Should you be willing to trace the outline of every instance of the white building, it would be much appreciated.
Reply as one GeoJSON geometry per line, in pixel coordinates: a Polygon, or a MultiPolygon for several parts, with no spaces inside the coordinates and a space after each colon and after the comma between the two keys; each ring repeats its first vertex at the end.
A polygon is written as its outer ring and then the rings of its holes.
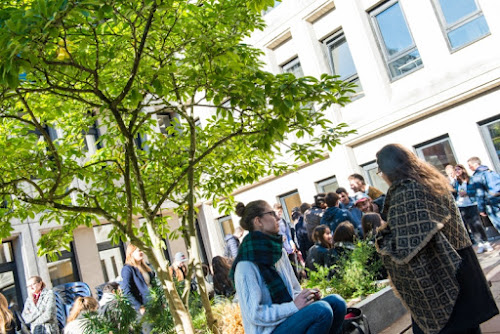
{"type": "MultiPolygon", "coordinates": [[[[385,191],[388,187],[376,174],[375,153],[388,143],[399,143],[413,149],[416,154],[443,171],[447,164],[467,164],[468,157],[477,156],[487,165],[500,172],[500,25],[499,20],[500,2],[484,0],[426,0],[422,1],[400,0],[381,1],[375,0],[283,0],[265,13],[266,29],[253,34],[249,43],[263,50],[268,71],[278,73],[290,71],[298,75],[319,76],[323,73],[339,75],[342,79],[357,83],[359,87],[350,104],[345,107],[332,110],[333,121],[346,123],[358,133],[347,138],[323,160],[281,177],[270,177],[259,183],[236,192],[236,200],[246,203],[260,198],[272,203],[280,202],[288,211],[304,202],[312,203],[315,193],[333,191],[339,186],[349,189],[347,176],[355,172],[364,175],[368,183],[385,191]]],[[[239,223],[236,216],[224,217],[213,211],[211,218],[219,222],[219,238],[239,223]]],[[[211,242],[213,252],[220,252],[221,246],[211,242]]]]}
{"type": "MultiPolygon", "coordinates": [[[[383,190],[388,189],[376,174],[375,153],[385,144],[397,142],[411,148],[421,157],[443,170],[447,164],[465,163],[469,157],[478,156],[487,165],[500,172],[500,1],[484,0],[391,0],[387,1],[365,0],[283,0],[265,14],[267,29],[254,33],[248,42],[264,51],[267,70],[274,73],[291,71],[298,75],[319,76],[324,73],[338,74],[342,79],[358,83],[359,89],[348,106],[329,110],[334,123],[344,122],[357,131],[322,160],[302,167],[295,172],[278,177],[269,177],[235,192],[236,199],[245,203],[259,198],[272,203],[281,202],[288,213],[302,202],[312,202],[315,193],[333,191],[339,186],[348,188],[347,177],[354,172],[362,173],[369,183],[383,190]]],[[[37,242],[43,232],[57,225],[41,225],[35,220],[15,225],[10,239],[4,240],[0,248],[0,290],[9,298],[25,299],[25,282],[31,275],[40,275],[49,286],[68,281],[81,280],[94,287],[119,275],[124,258],[123,245],[112,245],[107,238],[108,226],[76,229],[70,252],[64,251],[58,262],[36,257],[37,242]]],[[[197,227],[204,261],[223,253],[223,234],[232,232],[239,222],[236,216],[224,216],[212,208],[208,202],[200,205],[197,227]]],[[[176,251],[186,251],[181,239],[168,243],[168,256],[172,258],[176,251]]]]}

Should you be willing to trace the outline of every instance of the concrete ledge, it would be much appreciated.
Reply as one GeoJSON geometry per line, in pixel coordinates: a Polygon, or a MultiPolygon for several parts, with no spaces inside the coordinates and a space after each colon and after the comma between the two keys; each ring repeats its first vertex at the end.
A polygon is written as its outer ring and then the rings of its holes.
{"type": "Polygon", "coordinates": [[[360,308],[368,319],[371,331],[375,334],[386,328],[391,324],[404,315],[407,311],[399,299],[395,295],[391,287],[388,286],[353,306],[359,308],[360,308]]]}

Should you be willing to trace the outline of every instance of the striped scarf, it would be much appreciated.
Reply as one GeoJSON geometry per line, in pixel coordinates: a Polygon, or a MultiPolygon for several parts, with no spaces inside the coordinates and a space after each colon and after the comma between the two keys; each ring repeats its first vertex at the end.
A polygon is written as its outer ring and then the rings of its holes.
{"type": "Polygon", "coordinates": [[[278,273],[274,265],[279,261],[282,256],[282,235],[268,235],[259,231],[255,231],[249,233],[244,239],[238,250],[238,254],[232,266],[230,273],[230,277],[234,284],[234,274],[236,266],[240,261],[250,261],[257,265],[271,296],[273,304],[278,304],[293,301],[282,279],[278,273]]]}

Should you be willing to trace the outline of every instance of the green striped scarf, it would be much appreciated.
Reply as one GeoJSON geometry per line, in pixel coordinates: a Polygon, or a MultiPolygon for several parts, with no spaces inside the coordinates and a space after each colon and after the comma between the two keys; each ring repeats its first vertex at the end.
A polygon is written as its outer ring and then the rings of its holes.
{"type": "Polygon", "coordinates": [[[254,263],[258,266],[259,270],[270,293],[273,304],[278,304],[293,301],[283,281],[277,271],[274,265],[279,261],[282,255],[282,235],[268,235],[256,230],[246,235],[238,250],[238,254],[232,266],[230,273],[230,277],[234,284],[234,272],[237,264],[241,261],[249,261],[254,263]]]}

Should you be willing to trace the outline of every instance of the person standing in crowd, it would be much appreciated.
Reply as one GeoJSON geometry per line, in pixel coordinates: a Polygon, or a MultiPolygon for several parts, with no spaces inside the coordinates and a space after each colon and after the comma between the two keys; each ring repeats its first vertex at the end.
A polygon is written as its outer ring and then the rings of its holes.
{"type": "Polygon", "coordinates": [[[178,281],[182,281],[186,279],[188,274],[188,269],[186,265],[187,259],[183,252],[177,252],[174,256],[174,262],[173,262],[171,267],[170,268],[170,272],[173,277],[178,281]]]}
{"type": "Polygon", "coordinates": [[[307,210],[304,214],[304,224],[306,227],[309,240],[312,241],[312,235],[313,231],[316,226],[320,225],[323,214],[326,208],[326,204],[324,200],[325,194],[321,193],[314,196],[314,203],[312,207],[307,210]]]}
{"type": "Polygon", "coordinates": [[[481,333],[479,325],[499,313],[496,305],[459,214],[454,200],[450,193],[450,185],[448,179],[432,166],[416,157],[411,151],[399,144],[390,144],[383,147],[376,155],[380,174],[390,187],[388,191],[383,210],[387,218],[387,224],[378,231],[376,245],[395,289],[411,313],[414,334],[437,333],[442,334],[481,333]]]}
{"type": "Polygon", "coordinates": [[[333,234],[333,240],[334,246],[338,253],[342,255],[350,253],[355,247],[354,243],[356,236],[355,229],[353,225],[347,221],[343,221],[345,222],[340,223],[333,234]]]}
{"type": "Polygon", "coordinates": [[[370,185],[366,184],[364,177],[359,174],[355,173],[347,177],[351,188],[355,194],[355,201],[363,194],[369,196],[373,201],[384,195],[384,193],[378,189],[370,185]]]}
{"type": "MultiPolygon", "coordinates": [[[[320,225],[315,228],[313,232],[313,239],[315,243],[308,251],[308,256],[306,262],[306,267],[310,270],[317,271],[316,265],[323,267],[331,267],[335,262],[338,257],[337,253],[333,247],[333,237],[329,227],[326,225],[320,225]]],[[[330,278],[334,272],[332,271],[329,276],[330,278]]]]}
{"type": "Polygon", "coordinates": [[[96,312],[99,306],[99,305],[96,299],[92,297],[77,297],[74,302],[69,315],[67,319],[66,324],[63,331],[64,334],[82,334],[87,333],[85,328],[88,322],[84,315],[90,312],[96,312]]]}
{"type": "Polygon", "coordinates": [[[456,197],[456,202],[464,222],[474,236],[477,241],[481,240],[478,244],[478,248],[477,253],[479,254],[485,251],[489,252],[494,250],[493,249],[487,238],[486,232],[482,224],[479,213],[476,198],[476,187],[471,181],[469,176],[464,166],[459,164],[455,166],[455,171],[456,179],[454,193],[456,197]]]}
{"type": "Polygon", "coordinates": [[[448,180],[453,189],[454,187],[455,189],[456,176],[455,171],[455,167],[452,165],[447,165],[445,168],[445,172],[448,178],[448,180]]]}
{"type": "Polygon", "coordinates": [[[361,195],[356,201],[355,203],[355,207],[359,209],[362,213],[363,214],[374,212],[377,213],[379,212],[379,207],[373,202],[371,198],[365,195],[361,195]]]}
{"type": "Polygon", "coordinates": [[[19,326],[18,325],[13,314],[9,309],[7,300],[4,295],[0,292],[0,334],[15,334],[19,326]]]}
{"type": "MultiPolygon", "coordinates": [[[[146,310],[145,307],[150,298],[149,288],[154,284],[155,273],[152,270],[146,263],[144,257],[144,253],[136,246],[132,244],[129,244],[126,251],[126,260],[121,272],[122,279],[121,286],[122,291],[136,310],[139,316],[143,316],[146,310]]],[[[148,334],[151,330],[151,325],[145,323],[143,326],[143,332],[148,334]]]]}
{"type": "Polygon", "coordinates": [[[339,196],[333,192],[328,192],[325,197],[325,201],[328,208],[325,211],[321,219],[321,224],[327,225],[332,233],[334,233],[337,227],[341,222],[348,221],[360,231],[361,231],[361,225],[352,217],[351,213],[347,210],[341,209],[338,207],[339,203],[339,196]]]}
{"type": "Polygon", "coordinates": [[[311,208],[311,205],[307,203],[302,203],[300,207],[300,211],[301,215],[299,216],[298,221],[295,226],[296,233],[296,237],[298,244],[299,249],[302,254],[303,258],[307,258],[307,252],[309,248],[314,244],[309,238],[307,233],[307,229],[305,225],[304,219],[304,215],[307,210],[311,208]]]}
{"type": "Polygon", "coordinates": [[[237,294],[241,309],[243,323],[246,334],[319,333],[339,333],[346,313],[346,303],[339,295],[330,295],[320,300],[319,289],[301,289],[287,256],[282,247],[282,238],[279,234],[279,220],[275,212],[268,203],[262,200],[257,200],[247,204],[239,203],[236,207],[236,213],[241,217],[240,225],[249,232],[240,246],[238,254],[232,267],[230,275],[234,280],[237,294]]]}
{"type": "Polygon", "coordinates": [[[227,258],[219,256],[215,256],[212,260],[213,276],[213,282],[215,294],[216,295],[227,297],[232,297],[235,293],[234,286],[229,278],[229,274],[231,267],[231,260],[227,258]]]}
{"type": "Polygon", "coordinates": [[[495,172],[491,170],[486,166],[481,164],[481,160],[477,157],[473,157],[468,160],[468,167],[474,172],[471,178],[471,182],[476,186],[476,196],[478,208],[481,216],[488,216],[496,229],[500,234],[500,176],[495,172]]]}
{"type": "Polygon", "coordinates": [[[113,315],[113,309],[115,309],[117,305],[116,294],[119,290],[120,285],[116,282],[109,282],[104,285],[102,291],[103,293],[101,298],[99,301],[99,305],[98,314],[107,316],[109,315],[113,315]]]}
{"type": "Polygon", "coordinates": [[[382,220],[379,214],[377,213],[366,213],[362,218],[362,227],[364,239],[368,239],[369,240],[374,239],[377,230],[382,224],[382,220]]]}
{"type": "Polygon", "coordinates": [[[234,234],[227,234],[224,238],[225,243],[224,256],[228,258],[235,258],[237,254],[238,248],[240,244],[240,240],[239,239],[241,236],[243,232],[241,228],[238,226],[235,230],[234,234]]]}
{"type": "Polygon", "coordinates": [[[55,296],[52,290],[47,289],[45,284],[39,276],[34,276],[30,278],[29,277],[27,286],[28,290],[28,297],[25,302],[22,317],[27,325],[29,325],[32,333],[39,331],[49,334],[59,333],[59,328],[57,322],[55,296]]]}
{"type": "Polygon", "coordinates": [[[275,203],[273,207],[279,219],[279,225],[280,229],[279,234],[282,235],[283,239],[283,246],[289,256],[293,254],[295,250],[295,245],[292,239],[290,224],[284,219],[283,214],[283,209],[281,204],[275,203]]]}
{"type": "Polygon", "coordinates": [[[349,210],[349,211],[353,217],[353,218],[356,222],[356,226],[359,226],[361,223],[362,212],[353,204],[355,204],[355,200],[351,197],[348,194],[347,190],[342,187],[340,187],[336,189],[336,193],[339,195],[340,199],[339,207],[343,209],[349,210]]]}

